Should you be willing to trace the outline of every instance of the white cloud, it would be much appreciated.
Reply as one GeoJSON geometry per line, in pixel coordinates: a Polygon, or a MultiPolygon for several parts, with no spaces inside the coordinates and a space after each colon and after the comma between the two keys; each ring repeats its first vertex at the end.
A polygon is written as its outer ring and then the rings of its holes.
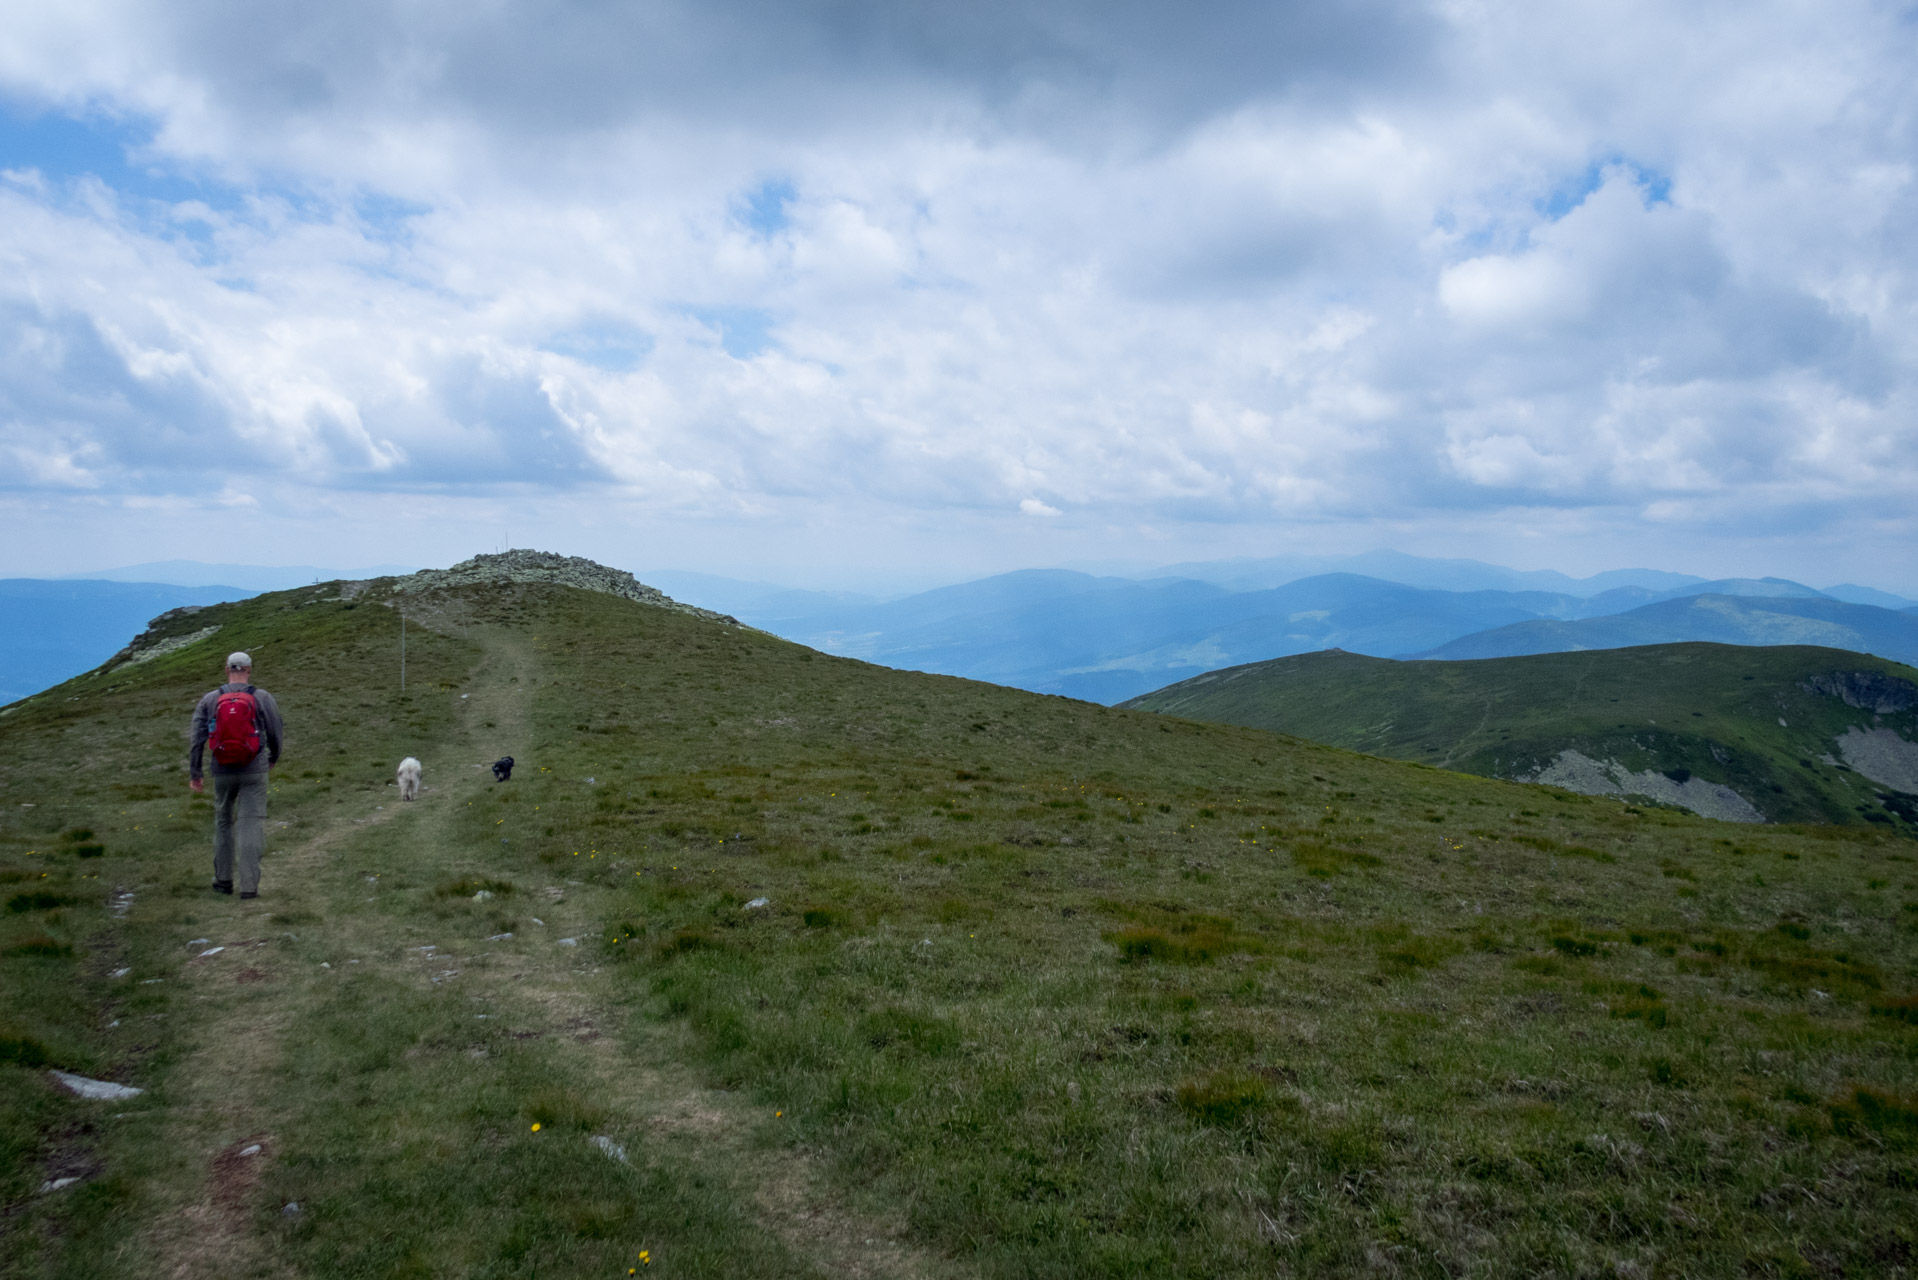
{"type": "Polygon", "coordinates": [[[1789,508],[1801,535],[1918,500],[1918,199],[1911,133],[1918,66],[1895,16],[1867,3],[1693,11],[1654,5],[1245,6],[1200,16],[1157,5],[818,8],[789,3],[599,9],[365,3],[231,7],[98,1],[36,10],[0,33],[0,94],[92,121],[103,154],[132,152],[91,180],[43,154],[0,154],[0,441],[16,493],[213,496],[210,458],[278,493],[402,495],[486,513],[504,495],[584,493],[659,518],[759,521],[827,508],[873,522],[937,512],[954,524],[1073,512],[1046,530],[1144,543],[1169,525],[1232,552],[1232,529],[1477,528],[1463,513],[1536,526],[1538,509],[1589,512],[1576,537],[1625,536],[1648,509],[1709,529],[1789,508]]]}

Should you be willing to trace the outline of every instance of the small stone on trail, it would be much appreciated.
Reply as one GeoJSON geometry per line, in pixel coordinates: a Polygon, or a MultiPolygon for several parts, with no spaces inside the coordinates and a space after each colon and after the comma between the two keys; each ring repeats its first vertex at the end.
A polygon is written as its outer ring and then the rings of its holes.
{"type": "Polygon", "coordinates": [[[63,1177],[44,1182],[39,1189],[42,1194],[60,1190],[80,1182],[79,1177],[63,1177]]]}
{"type": "Polygon", "coordinates": [[[241,1157],[249,1157],[259,1154],[263,1148],[261,1144],[255,1143],[244,1148],[237,1153],[241,1157]]]}
{"type": "Polygon", "coordinates": [[[488,941],[500,941],[513,939],[514,935],[511,931],[489,936],[488,941]]]}
{"type": "Polygon", "coordinates": [[[76,1095],[84,1098],[117,1100],[134,1097],[143,1093],[144,1089],[96,1080],[75,1074],[54,1069],[49,1072],[60,1084],[76,1095]]]}
{"type": "Polygon", "coordinates": [[[290,1216],[295,1216],[299,1214],[301,1210],[301,1205],[297,1202],[288,1202],[282,1209],[283,1215],[290,1216]]]}
{"type": "Polygon", "coordinates": [[[566,947],[572,947],[577,946],[577,938],[563,938],[558,941],[558,945],[566,947]]]}
{"type": "Polygon", "coordinates": [[[770,900],[765,897],[758,897],[746,903],[744,909],[748,910],[752,910],[766,907],[770,905],[770,900]]]}
{"type": "Polygon", "coordinates": [[[219,953],[226,949],[224,946],[215,946],[201,953],[199,958],[205,958],[219,953]]]}

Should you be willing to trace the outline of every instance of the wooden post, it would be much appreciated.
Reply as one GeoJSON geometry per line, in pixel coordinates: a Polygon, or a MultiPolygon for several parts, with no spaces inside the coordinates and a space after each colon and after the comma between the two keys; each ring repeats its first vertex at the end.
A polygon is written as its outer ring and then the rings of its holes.
{"type": "Polygon", "coordinates": [[[406,685],[405,641],[406,637],[405,616],[402,608],[400,612],[401,629],[400,644],[400,691],[404,693],[406,685]]]}

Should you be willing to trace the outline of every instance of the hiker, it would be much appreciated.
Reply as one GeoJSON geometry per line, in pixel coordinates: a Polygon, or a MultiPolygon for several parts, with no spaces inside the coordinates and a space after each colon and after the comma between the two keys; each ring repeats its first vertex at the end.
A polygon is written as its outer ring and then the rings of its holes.
{"type": "Polygon", "coordinates": [[[227,657],[225,684],[203,696],[194,712],[189,762],[190,786],[195,793],[204,793],[203,750],[211,748],[215,806],[213,890],[226,894],[233,893],[235,853],[237,844],[240,898],[251,899],[258,897],[269,769],[279,760],[282,744],[282,722],[273,696],[251,684],[252,660],[246,652],[234,652],[227,657]]]}

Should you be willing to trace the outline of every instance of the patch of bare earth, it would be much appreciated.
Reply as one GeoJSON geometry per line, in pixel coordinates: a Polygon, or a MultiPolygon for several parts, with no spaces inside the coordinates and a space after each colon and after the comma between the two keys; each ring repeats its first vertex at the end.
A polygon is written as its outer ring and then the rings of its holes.
{"type": "MultiPolygon", "coordinates": [[[[159,1273],[181,1280],[208,1280],[259,1274],[269,1269],[265,1251],[249,1228],[252,1203],[272,1147],[271,1135],[257,1132],[227,1145],[212,1156],[202,1198],[184,1210],[159,1273]]],[[[271,1268],[284,1275],[284,1267],[271,1268]]]]}

